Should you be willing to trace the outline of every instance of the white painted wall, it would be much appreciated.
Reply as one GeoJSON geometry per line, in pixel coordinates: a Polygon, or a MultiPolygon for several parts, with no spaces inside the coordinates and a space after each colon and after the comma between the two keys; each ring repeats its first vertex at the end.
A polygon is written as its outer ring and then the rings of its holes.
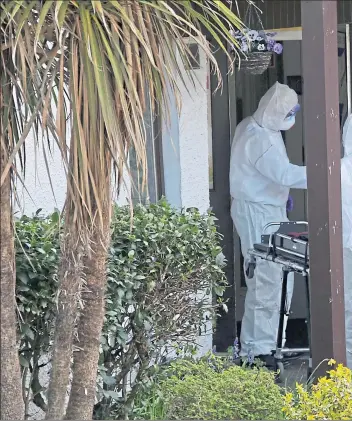
{"type": "MultiPolygon", "coordinates": [[[[209,150],[208,140],[211,135],[211,97],[209,75],[209,64],[204,53],[201,49],[199,53],[200,63],[199,69],[189,70],[183,68],[182,78],[186,81],[186,85],[182,84],[181,76],[178,77],[182,107],[178,115],[175,101],[172,97],[169,106],[169,113],[170,117],[168,123],[163,120],[163,150],[164,180],[166,197],[172,205],[181,208],[197,207],[201,213],[206,213],[210,206],[209,191],[209,162],[208,158],[209,150]],[[189,71],[193,72],[193,81],[190,77],[189,71]]],[[[203,355],[212,349],[212,324],[208,322],[204,331],[198,339],[199,349],[199,355],[203,355]]],[[[178,61],[182,67],[182,62],[179,56],[178,61]]]]}
{"type": "MultiPolygon", "coordinates": [[[[61,211],[64,205],[66,194],[66,184],[64,167],[61,158],[59,149],[53,141],[51,147],[51,152],[41,146],[36,147],[33,134],[31,132],[26,140],[26,170],[24,180],[24,185],[20,182],[17,183],[17,195],[20,202],[15,204],[15,211],[19,214],[24,214],[30,216],[40,208],[43,214],[48,214],[53,212],[56,208],[61,211]]],[[[125,182],[121,187],[119,198],[116,197],[116,193],[114,193],[113,198],[118,204],[123,205],[128,204],[130,197],[130,184],[126,171],[124,178],[125,182]]]]}
{"type": "Polygon", "coordinates": [[[25,143],[26,151],[26,168],[24,180],[25,187],[19,182],[17,182],[17,193],[19,200],[19,204],[15,207],[18,212],[29,216],[36,212],[41,207],[44,215],[53,212],[55,208],[61,210],[64,204],[66,193],[66,185],[64,168],[62,162],[59,149],[54,143],[52,146],[52,153],[51,155],[40,146],[36,147],[33,133],[30,133],[25,143]],[[48,171],[52,182],[51,188],[48,171]]]}
{"type": "MultiPolygon", "coordinates": [[[[176,101],[172,97],[169,104],[170,117],[168,122],[163,121],[163,143],[164,179],[166,197],[172,205],[182,208],[196,207],[204,214],[210,207],[209,196],[208,156],[209,152],[208,140],[211,135],[211,96],[209,78],[209,65],[204,52],[200,49],[200,69],[190,70],[183,69],[182,76],[186,82],[184,86],[180,75],[178,79],[182,106],[179,115],[176,108],[176,101]],[[190,77],[189,72],[193,72],[193,82],[190,77]]],[[[178,61],[182,67],[182,62],[179,56],[178,61]]]]}
{"type": "MultiPolygon", "coordinates": [[[[211,109],[210,105],[211,99],[209,72],[209,64],[203,51],[200,51],[200,69],[194,70],[194,75],[197,80],[195,84],[188,78],[186,87],[181,84],[181,90],[182,106],[179,121],[180,172],[181,174],[181,201],[182,207],[197,207],[201,213],[206,213],[210,206],[209,187],[209,140],[211,125],[211,109]]],[[[208,322],[205,326],[205,330],[198,339],[199,349],[199,354],[203,355],[212,349],[213,338],[212,331],[212,323],[208,322]]],[[[210,301],[213,297],[209,297],[210,301]]]]}
{"type": "Polygon", "coordinates": [[[209,192],[209,176],[208,147],[209,131],[211,127],[210,103],[211,99],[209,76],[209,64],[203,51],[200,51],[200,68],[193,71],[197,80],[194,85],[190,79],[187,80],[187,86],[181,85],[182,106],[179,121],[179,136],[180,158],[181,180],[181,202],[183,207],[196,207],[204,214],[210,207],[209,192]]]}

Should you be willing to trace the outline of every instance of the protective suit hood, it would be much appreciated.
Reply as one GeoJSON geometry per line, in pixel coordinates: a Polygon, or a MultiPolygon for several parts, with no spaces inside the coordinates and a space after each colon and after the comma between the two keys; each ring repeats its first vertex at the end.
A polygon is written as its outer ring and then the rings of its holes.
{"type": "Polygon", "coordinates": [[[350,114],[347,119],[344,125],[343,129],[343,133],[342,137],[344,149],[344,155],[347,156],[352,155],[352,114],[350,114]]]}
{"type": "Polygon", "coordinates": [[[281,130],[282,125],[287,115],[298,102],[298,98],[296,92],[287,86],[276,82],[266,93],[260,100],[258,107],[253,116],[255,120],[261,127],[275,131],[281,130]]]}

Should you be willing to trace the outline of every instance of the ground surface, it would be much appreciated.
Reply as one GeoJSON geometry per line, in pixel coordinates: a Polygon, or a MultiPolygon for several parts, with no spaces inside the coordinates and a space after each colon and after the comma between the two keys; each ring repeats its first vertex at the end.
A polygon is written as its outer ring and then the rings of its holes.
{"type": "Polygon", "coordinates": [[[299,356],[301,357],[287,361],[284,366],[284,376],[285,380],[282,384],[283,387],[290,389],[294,388],[296,383],[305,383],[307,380],[308,356],[299,356]]]}
{"type": "MultiPolygon", "coordinates": [[[[303,354],[293,358],[286,358],[284,365],[284,370],[283,381],[278,383],[278,384],[284,388],[291,389],[295,388],[296,383],[300,383],[303,384],[307,382],[308,378],[307,374],[308,370],[308,355],[303,354]]],[[[227,358],[229,354],[225,353],[215,353],[216,356],[227,358]]]]}

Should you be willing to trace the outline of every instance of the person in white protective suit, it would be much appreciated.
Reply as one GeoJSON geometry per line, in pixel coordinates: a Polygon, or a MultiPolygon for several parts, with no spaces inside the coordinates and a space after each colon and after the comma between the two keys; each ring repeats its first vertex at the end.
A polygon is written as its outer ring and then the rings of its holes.
{"type": "MultiPolygon", "coordinates": [[[[272,222],[287,222],[286,204],[288,199],[290,188],[307,189],[306,167],[293,165],[289,161],[281,132],[290,129],[295,123],[295,115],[299,108],[297,93],[285,85],[276,82],[262,98],[253,116],[246,118],[237,126],[231,151],[230,172],[230,191],[232,199],[231,212],[233,221],[241,242],[241,247],[245,262],[245,274],[248,262],[247,251],[256,243],[260,243],[265,225],[272,222]]],[[[246,278],[247,290],[245,301],[245,311],[243,315],[240,341],[241,345],[240,357],[259,357],[269,366],[273,363],[272,352],[275,348],[279,321],[279,310],[282,280],[282,269],[278,264],[258,259],[253,278],[246,278]]],[[[287,301],[290,305],[293,291],[293,275],[289,277],[287,301]]]]}
{"type": "Polygon", "coordinates": [[[347,119],[344,125],[343,132],[343,136],[344,156],[341,162],[341,175],[342,197],[342,209],[343,231],[343,247],[344,269],[345,312],[346,347],[347,365],[352,370],[352,113],[347,119]]]}

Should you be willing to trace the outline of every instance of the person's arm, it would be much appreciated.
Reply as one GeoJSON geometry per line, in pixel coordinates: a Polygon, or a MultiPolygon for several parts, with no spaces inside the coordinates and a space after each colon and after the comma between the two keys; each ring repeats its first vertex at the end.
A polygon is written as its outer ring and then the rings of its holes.
{"type": "Polygon", "coordinates": [[[261,174],[277,184],[290,188],[307,189],[306,167],[294,165],[290,163],[288,157],[279,152],[272,144],[256,161],[254,164],[255,167],[261,174]]]}
{"type": "Polygon", "coordinates": [[[352,160],[347,158],[343,158],[341,162],[341,190],[342,212],[343,239],[343,248],[352,248],[352,194],[351,196],[352,188],[352,160]]]}

